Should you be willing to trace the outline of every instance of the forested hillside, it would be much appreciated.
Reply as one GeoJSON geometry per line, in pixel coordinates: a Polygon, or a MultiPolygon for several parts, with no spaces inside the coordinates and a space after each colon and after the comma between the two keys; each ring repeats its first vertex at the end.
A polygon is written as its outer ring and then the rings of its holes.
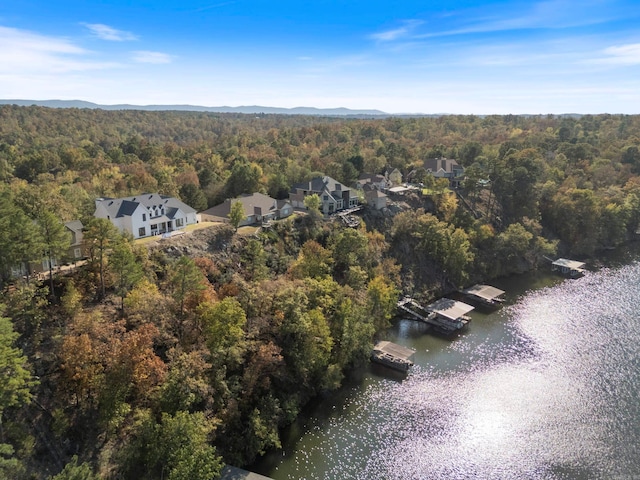
{"type": "Polygon", "coordinates": [[[297,116],[87,110],[0,106],[0,272],[4,289],[0,298],[0,478],[71,478],[136,479],[214,479],[223,461],[242,466],[279,443],[279,430],[293,420],[308,400],[338,387],[348,369],[367,360],[374,337],[388,325],[401,292],[430,298],[474,281],[534,269],[545,255],[587,256],[633,239],[640,222],[640,117],[603,115],[574,117],[454,116],[370,120],[297,116]],[[380,173],[395,168],[437,192],[424,197],[413,193],[394,216],[369,216],[356,230],[325,221],[316,211],[281,221],[255,235],[242,236],[226,225],[184,235],[179,245],[152,248],[120,235],[109,222],[91,218],[96,197],[156,192],[176,196],[199,211],[242,193],[262,192],[284,199],[293,184],[324,173],[350,186],[361,172],[380,173]],[[79,218],[91,247],[88,264],[51,282],[33,277],[11,279],[11,265],[61,253],[65,240],[61,223],[79,218]],[[467,169],[460,198],[442,188],[423,170],[422,161],[438,157],[454,158],[467,169]]]}

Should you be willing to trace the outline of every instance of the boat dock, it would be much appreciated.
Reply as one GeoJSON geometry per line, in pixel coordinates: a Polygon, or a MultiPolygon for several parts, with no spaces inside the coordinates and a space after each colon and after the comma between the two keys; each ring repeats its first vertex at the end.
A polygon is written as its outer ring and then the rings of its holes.
{"type": "Polygon", "coordinates": [[[409,359],[415,352],[415,350],[387,341],[380,341],[375,346],[371,356],[371,360],[394,369],[406,372],[414,363],[409,359]]]}
{"type": "Polygon", "coordinates": [[[492,286],[479,284],[473,286],[466,289],[461,292],[466,298],[480,306],[491,307],[498,307],[505,299],[501,297],[506,293],[504,291],[492,286]]]}
{"type": "Polygon", "coordinates": [[[398,309],[402,312],[408,314],[412,318],[427,323],[443,333],[448,334],[452,333],[465,327],[471,319],[466,314],[473,310],[474,307],[465,303],[453,300],[447,298],[443,298],[425,307],[424,307],[410,297],[405,297],[397,303],[398,309]]]}
{"type": "Polygon", "coordinates": [[[563,274],[572,277],[578,277],[586,274],[585,263],[577,261],[561,258],[560,258],[552,262],[552,271],[558,271],[563,274]]]}

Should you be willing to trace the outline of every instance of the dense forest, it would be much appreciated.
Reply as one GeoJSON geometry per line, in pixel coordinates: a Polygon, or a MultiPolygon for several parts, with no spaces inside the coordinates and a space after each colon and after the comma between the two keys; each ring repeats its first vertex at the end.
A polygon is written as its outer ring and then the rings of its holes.
{"type": "Polygon", "coordinates": [[[88,110],[0,106],[0,385],[0,479],[212,479],[224,463],[244,466],[266,451],[280,446],[280,432],[311,398],[336,390],[351,367],[367,361],[374,338],[389,325],[401,292],[429,299],[475,281],[529,270],[557,252],[582,259],[635,238],[640,222],[640,117],[616,115],[554,116],[457,116],[369,119],[296,116],[88,110]],[[430,194],[411,193],[393,215],[367,215],[355,230],[327,220],[314,210],[279,222],[253,235],[242,235],[226,224],[185,235],[182,245],[166,248],[142,245],[120,234],[109,222],[92,218],[95,198],[154,192],[176,196],[200,211],[242,193],[262,192],[285,199],[293,184],[326,174],[350,186],[361,173],[383,173],[395,168],[426,186],[430,194]],[[11,278],[11,266],[63,255],[68,243],[62,223],[81,219],[90,248],[87,263],[64,276],[11,278]],[[452,157],[465,167],[465,181],[457,195],[437,183],[423,168],[425,158],[452,157]]]}

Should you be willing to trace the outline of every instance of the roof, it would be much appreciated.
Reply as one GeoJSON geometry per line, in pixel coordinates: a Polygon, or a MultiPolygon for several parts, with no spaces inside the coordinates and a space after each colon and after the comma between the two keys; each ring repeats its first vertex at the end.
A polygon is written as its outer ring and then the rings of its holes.
{"type": "Polygon", "coordinates": [[[196,212],[194,209],[183,202],[173,197],[162,195],[155,193],[146,193],[144,194],[116,199],[112,198],[101,198],[96,200],[96,204],[101,203],[113,218],[119,218],[132,215],[140,204],[146,208],[159,205],[164,205],[166,212],[170,209],[175,209],[170,217],[173,218],[178,209],[186,214],[196,212]]]}
{"type": "Polygon", "coordinates": [[[405,192],[411,190],[407,187],[401,186],[396,186],[398,187],[393,187],[388,189],[389,192],[392,193],[400,193],[405,192]]]}
{"type": "Polygon", "coordinates": [[[271,480],[270,478],[256,473],[251,472],[235,467],[227,465],[222,470],[220,479],[223,480],[271,480]]]}
{"type": "Polygon", "coordinates": [[[379,341],[374,347],[374,351],[379,351],[390,354],[398,358],[403,358],[401,359],[408,360],[415,352],[415,350],[387,341],[379,341]]]}
{"type": "Polygon", "coordinates": [[[358,181],[358,182],[362,183],[373,182],[379,182],[386,181],[386,177],[385,176],[381,174],[364,173],[359,176],[358,181]]]}
{"type": "Polygon", "coordinates": [[[433,172],[436,172],[442,169],[444,171],[448,173],[452,173],[456,170],[461,170],[462,168],[457,162],[456,160],[444,158],[435,158],[431,159],[424,160],[424,168],[433,172]]]}
{"type": "Polygon", "coordinates": [[[309,191],[323,193],[326,189],[329,193],[349,191],[350,193],[350,188],[345,186],[329,176],[324,176],[322,177],[315,177],[308,182],[299,183],[293,186],[292,191],[293,192],[300,189],[309,191]]]}
{"type": "Polygon", "coordinates": [[[552,264],[560,267],[564,267],[577,270],[582,269],[585,267],[585,263],[562,258],[560,258],[553,262],[552,263],[552,264]]]}
{"type": "Polygon", "coordinates": [[[442,298],[427,307],[427,310],[434,312],[441,316],[454,320],[458,319],[467,313],[474,309],[474,307],[465,303],[446,298],[442,298]]]}
{"type": "Polygon", "coordinates": [[[368,191],[364,193],[367,198],[385,198],[388,196],[387,195],[380,191],[376,189],[368,191]]]}
{"type": "Polygon", "coordinates": [[[80,231],[83,229],[83,225],[81,221],[79,220],[75,220],[73,221],[67,222],[63,225],[73,231],[80,231]]]}
{"type": "Polygon", "coordinates": [[[476,284],[476,285],[464,290],[463,293],[473,295],[488,300],[492,300],[504,294],[506,292],[492,286],[476,284]]]}
{"type": "Polygon", "coordinates": [[[246,217],[256,214],[255,209],[259,208],[263,216],[275,211],[288,202],[279,205],[279,202],[267,195],[260,193],[254,193],[241,196],[234,199],[227,199],[221,204],[215,206],[200,213],[205,215],[209,215],[217,217],[228,217],[231,210],[232,203],[239,202],[243,205],[245,215],[246,217]]]}

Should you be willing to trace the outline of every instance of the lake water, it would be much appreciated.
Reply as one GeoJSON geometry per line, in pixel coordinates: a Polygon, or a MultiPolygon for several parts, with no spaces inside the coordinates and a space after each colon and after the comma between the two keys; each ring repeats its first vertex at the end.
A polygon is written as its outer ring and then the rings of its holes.
{"type": "Polygon", "coordinates": [[[252,469],[278,480],[283,479],[583,479],[640,478],[640,276],[640,264],[634,261],[638,252],[612,258],[607,265],[577,280],[568,280],[542,273],[499,280],[492,284],[507,291],[508,306],[490,315],[474,312],[466,333],[451,340],[430,336],[422,323],[401,319],[385,338],[416,349],[415,365],[407,377],[375,364],[366,367],[349,384],[333,395],[314,404],[286,433],[283,451],[270,454],[252,469]]]}

